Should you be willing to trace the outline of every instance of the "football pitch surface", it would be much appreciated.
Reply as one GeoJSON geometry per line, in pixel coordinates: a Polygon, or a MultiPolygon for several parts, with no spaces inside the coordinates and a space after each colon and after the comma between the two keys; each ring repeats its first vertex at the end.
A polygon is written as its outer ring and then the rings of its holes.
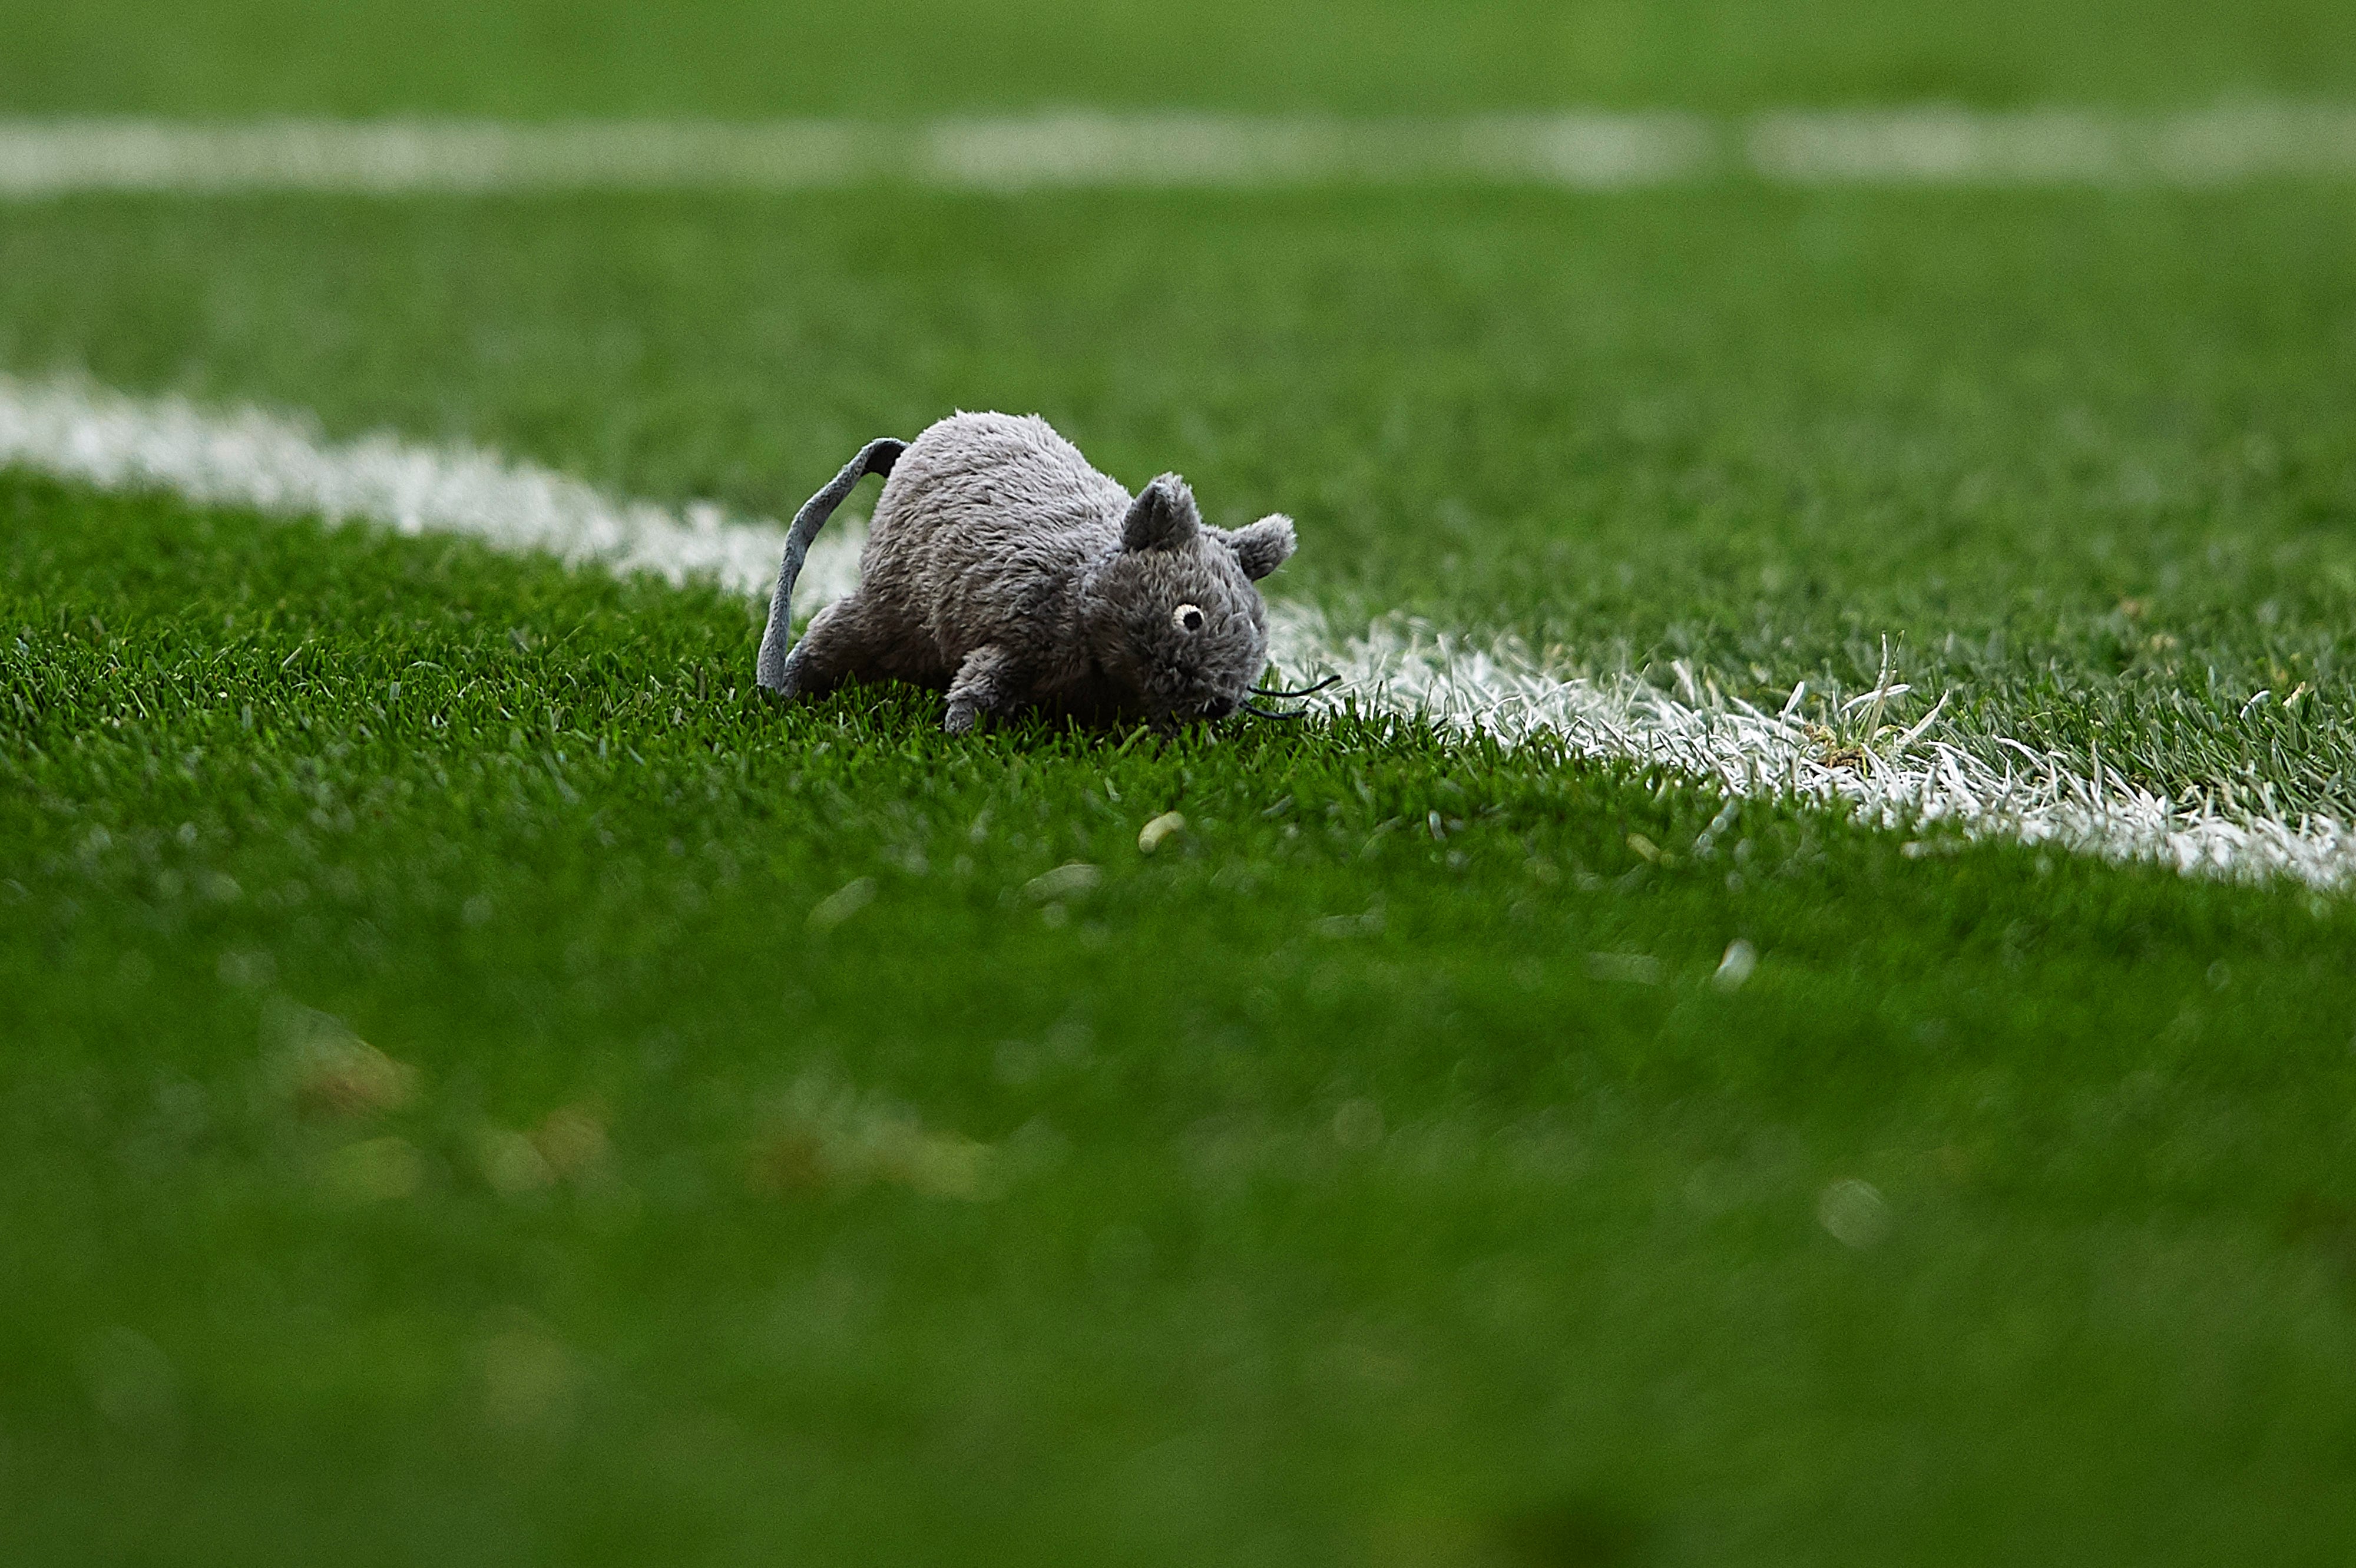
{"type": "MultiPolygon", "coordinates": [[[[1280,188],[61,195],[1,205],[0,550],[0,1555],[26,1563],[997,1562],[1446,1564],[2342,1561],[2356,1532],[2356,183],[2336,177],[1794,188],[1737,176],[1605,193],[1428,180],[1280,188]],[[1011,724],[951,741],[930,693],[867,690],[779,710],[749,690],[763,606],[741,584],[570,566],[546,554],[108,481],[4,423],[23,392],[313,422],[323,450],[385,433],[420,452],[491,452],[615,497],[781,517],[864,442],[971,406],[1043,413],[1127,485],[1178,468],[1218,523],[1289,511],[1302,549],[1268,587],[1336,659],[1368,627],[1516,650],[1548,681],[1787,717],[1820,778],[1877,779],[1914,743],[1987,771],[2021,757],[2111,802],[2162,799],[2319,846],[2282,875],[2244,858],[2197,874],[2004,816],[1925,820],[1846,789],[1733,788],[1591,726],[1435,725],[1375,700],[1173,737],[1011,724]]],[[[1719,115],[1922,102],[2174,113],[2243,96],[2356,100],[2356,25],[2335,5],[1833,7],[1208,6],[1174,24],[1139,9],[905,7],[832,21],[734,6],[298,7],[107,2],[24,19],[0,59],[0,118],[552,120],[1183,110],[1434,116],[1600,107],[1719,115]]]]}

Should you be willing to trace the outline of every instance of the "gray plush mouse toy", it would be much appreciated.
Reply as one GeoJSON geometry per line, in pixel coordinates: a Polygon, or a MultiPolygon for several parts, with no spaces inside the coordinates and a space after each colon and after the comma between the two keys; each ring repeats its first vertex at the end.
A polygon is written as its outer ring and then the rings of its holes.
{"type": "Polygon", "coordinates": [[[823,693],[850,679],[893,678],[948,692],[947,731],[967,733],[980,714],[1033,707],[1093,723],[1136,717],[1161,724],[1224,717],[1248,705],[1247,695],[1299,695],[1252,687],[1268,657],[1267,615],[1254,583],[1281,565],[1296,549],[1291,521],[1276,514],[1231,532],[1204,523],[1184,481],[1165,473],[1133,499],[1040,418],[961,413],[928,427],[913,442],[874,440],[798,513],[791,527],[756,666],[759,686],[789,700],[823,693]],[[788,600],[812,538],[851,489],[868,473],[887,475],[862,553],[859,590],[819,613],[798,645],[790,642],[788,600]]]}

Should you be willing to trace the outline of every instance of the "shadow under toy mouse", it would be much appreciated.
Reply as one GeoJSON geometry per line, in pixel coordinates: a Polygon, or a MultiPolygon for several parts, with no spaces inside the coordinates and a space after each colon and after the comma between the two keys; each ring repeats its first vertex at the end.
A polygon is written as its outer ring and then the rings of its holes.
{"type": "Polygon", "coordinates": [[[928,427],[911,444],[885,437],[870,443],[794,518],[756,663],[760,688],[789,700],[822,694],[849,680],[894,679],[948,692],[947,731],[966,734],[980,715],[1031,707],[1091,723],[1137,718],[1165,725],[1247,712],[1289,717],[1250,705],[1248,696],[1299,696],[1251,686],[1268,660],[1267,613],[1254,583],[1284,564],[1297,547],[1291,520],[1274,514],[1233,532],[1203,523],[1190,489],[1174,474],[1161,475],[1134,498],[1037,416],[960,413],[928,427]],[[845,497],[869,473],[887,476],[861,558],[860,588],[816,615],[798,643],[790,641],[789,599],[812,539],[845,497]]]}

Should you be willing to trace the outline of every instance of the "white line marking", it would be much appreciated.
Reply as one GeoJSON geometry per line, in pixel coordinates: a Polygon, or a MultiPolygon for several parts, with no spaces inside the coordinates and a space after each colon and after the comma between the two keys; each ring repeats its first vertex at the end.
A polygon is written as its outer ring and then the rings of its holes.
{"type": "Polygon", "coordinates": [[[248,192],[407,194],[608,190],[794,191],[876,183],[991,191],[1097,187],[1258,187],[1465,179],[1604,188],[1692,177],[1715,161],[1716,135],[1706,123],[1677,115],[1590,115],[1402,122],[1070,113],[1023,119],[959,119],[909,124],[811,121],[730,125],[649,122],[564,124],[278,122],[234,126],[139,122],[0,122],[0,196],[18,199],[100,191],[207,195],[248,192]]]}
{"type": "Polygon", "coordinates": [[[1708,123],[1690,116],[1665,113],[1357,122],[1328,119],[1263,119],[1196,115],[1129,116],[1067,114],[1024,120],[944,122],[924,129],[919,157],[905,172],[919,184],[1007,191],[1063,187],[1165,187],[1230,188],[1470,181],[1605,189],[1676,182],[1708,174],[1718,162],[1717,135],[1708,123]]]}
{"type": "MultiPolygon", "coordinates": [[[[467,535],[504,551],[542,551],[573,563],[594,562],[617,572],[651,571],[674,583],[707,575],[733,591],[766,596],[774,583],[786,533],[776,522],[730,520],[719,508],[698,504],[679,510],[610,499],[577,479],[467,446],[425,447],[382,435],[348,443],[329,443],[311,420],[245,408],[214,414],[177,398],[131,399],[75,380],[27,382],[0,373],[0,466],[14,465],[109,491],[161,490],[202,505],[251,508],[269,514],[375,523],[406,534],[437,532],[467,535]]],[[[796,607],[805,613],[855,588],[862,523],[819,538],[797,585],[796,607]]]]}
{"type": "Polygon", "coordinates": [[[789,121],[734,124],[678,122],[286,121],[209,124],[125,120],[0,121],[0,199],[24,200],[93,192],[206,195],[276,192],[401,195],[631,190],[794,191],[880,183],[981,191],[1090,188],[1234,188],[1433,183],[1501,184],[1599,190],[1687,184],[1739,174],[1791,185],[2214,185],[2270,178],[2356,178],[2356,105],[2254,102],[2143,115],[2065,107],[2000,113],[1933,105],[1850,112],[1776,112],[1734,124],[1675,112],[1360,120],[1175,113],[1073,113],[912,122],[789,121]]]}
{"type": "MultiPolygon", "coordinates": [[[[2252,878],[2281,874],[2326,890],[2356,883],[2356,826],[2323,816],[2283,817],[2220,809],[2212,800],[2179,800],[2136,787],[2107,769],[2091,778],[2062,758],[2004,738],[1994,745],[2007,758],[2001,766],[1933,734],[1944,698],[1910,729],[1869,749],[1842,745],[1800,714],[1801,689],[1779,714],[1719,693],[1687,666],[1678,670],[1688,702],[1630,676],[1593,678],[1554,669],[1515,639],[1476,641],[1408,618],[1386,618],[1358,636],[1336,636],[1312,607],[1273,606],[1273,657],[1290,681],[1342,675],[1332,697],[1465,731],[1483,729],[1509,740],[1550,730],[1595,758],[1630,758],[1717,780],[1735,793],[1847,802],[1873,825],[1946,824],[1968,838],[2006,838],[2123,861],[2156,861],[2184,873],[2252,878]]],[[[1897,697],[1907,689],[1894,684],[1856,701],[1897,697]]]]}
{"type": "Polygon", "coordinates": [[[1938,106],[1876,112],[1769,114],[1753,121],[1747,134],[1747,159],[1763,178],[1803,185],[2226,185],[2264,178],[2345,178],[2356,173],[2356,108],[2326,105],[2254,104],[2140,117],[2060,108],[1995,115],[1938,106]]]}
{"type": "MultiPolygon", "coordinates": [[[[1273,607],[1273,656],[1289,680],[1343,675],[1330,700],[1514,740],[1544,729],[1565,736],[1584,755],[1659,764],[1746,794],[1847,802],[1875,824],[1945,823],[1971,838],[2000,837],[2227,877],[2286,875],[2323,889],[2356,883],[2356,828],[2329,818],[2286,819],[2155,796],[2103,770],[2093,778],[2009,739],[1995,743],[2003,764],[1937,737],[1937,705],[1904,733],[1869,750],[1842,749],[1803,718],[1804,687],[1775,714],[1719,694],[1705,674],[1679,666],[1681,699],[1628,676],[1598,679],[1555,668],[1512,639],[1480,641],[1396,617],[1356,635],[1336,636],[1313,608],[1282,602],[1273,607]]],[[[768,596],[784,537],[775,521],[729,520],[713,507],[669,508],[610,499],[580,481],[472,447],[427,447],[385,436],[331,443],[309,421],[252,410],[208,413],[177,398],[132,399],[73,380],[29,382],[0,375],[0,462],[111,491],[158,490],[200,504],[468,536],[506,551],[538,551],[619,572],[651,571],[675,583],[701,575],[755,600],[768,596]]],[[[855,587],[860,530],[836,527],[814,548],[796,597],[803,613],[855,587]]],[[[1881,703],[1904,693],[1893,683],[1848,704],[1869,733],[1881,703]]]]}

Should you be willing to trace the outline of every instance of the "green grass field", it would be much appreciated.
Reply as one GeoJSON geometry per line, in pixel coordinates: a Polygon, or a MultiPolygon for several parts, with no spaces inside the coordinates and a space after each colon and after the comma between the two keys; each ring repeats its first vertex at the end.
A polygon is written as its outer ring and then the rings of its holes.
{"type": "MultiPolygon", "coordinates": [[[[925,693],[862,692],[782,712],[748,692],[760,606],[480,547],[97,491],[17,468],[0,481],[0,1561],[28,1563],[1064,1563],[1335,1564],[2336,1563],[2356,1535],[2356,907],[2347,896],[1863,825],[1838,811],[1364,714],[1171,737],[1011,725],[953,743],[925,693]]],[[[990,405],[1046,413],[1125,482],[1183,469],[1216,521],[1290,510],[1304,544],[1274,589],[1349,628],[1398,611],[1664,683],[1679,660],[1754,702],[1869,687],[1884,655],[1975,756],[2016,740],[2155,789],[2356,817],[2356,228],[2342,184],[2173,190],[1783,191],[1741,182],[1603,197],[1498,190],[479,198],[80,198],[0,207],[0,373],[314,413],[328,435],[479,444],[629,495],[782,515],[867,437],[990,405]]],[[[2171,105],[2356,91],[2340,7],[1956,6],[1212,7],[1166,25],[1143,7],[908,8],[831,21],[755,8],[157,6],[27,12],[0,59],[0,115],[922,113],[1055,105],[1408,111],[1913,102],[2171,105]]]]}
{"type": "Polygon", "coordinates": [[[678,0],[656,8],[618,0],[444,0],[321,6],[293,0],[81,0],[72,7],[8,0],[11,47],[0,59],[0,103],[14,113],[158,113],[200,115],[445,113],[537,118],[587,114],[921,113],[1066,106],[1440,113],[1601,103],[1718,109],[1930,100],[2006,105],[2078,101],[2174,107],[2241,93],[2332,97],[2356,91],[2356,16],[2323,0],[2256,0],[2225,8],[2189,0],[1974,0],[1938,7],[1876,5],[1868,0],[1205,0],[1179,13],[1139,0],[1026,0],[983,8],[941,0],[893,0],[852,9],[736,0],[678,0]]]}

